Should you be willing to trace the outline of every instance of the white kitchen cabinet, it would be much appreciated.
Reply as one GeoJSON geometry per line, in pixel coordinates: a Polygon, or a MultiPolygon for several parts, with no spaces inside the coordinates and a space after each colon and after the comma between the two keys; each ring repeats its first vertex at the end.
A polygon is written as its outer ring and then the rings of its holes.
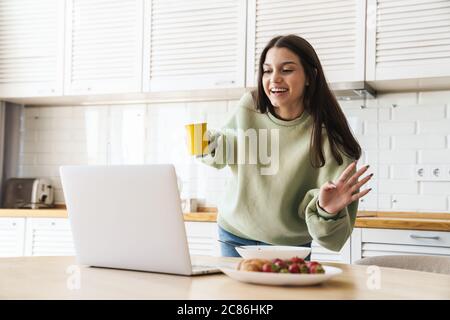
{"type": "Polygon", "coordinates": [[[246,1],[238,0],[200,0],[190,1],[146,0],[145,5],[144,44],[144,91],[154,92],[199,89],[244,88],[245,76],[246,1]]]}
{"type": "Polygon", "coordinates": [[[142,92],[142,58],[143,36],[143,0],[117,0],[113,1],[91,0],[67,0],[66,21],[65,75],[65,95],[142,92]]]}
{"type": "Polygon", "coordinates": [[[217,240],[218,238],[217,223],[207,222],[185,222],[185,225],[189,248],[190,254],[199,255],[220,256],[220,248],[219,243],[217,240]]]}
{"type": "Polygon", "coordinates": [[[325,248],[321,246],[317,243],[314,240],[311,245],[311,260],[315,261],[324,262],[351,263],[351,240],[349,239],[344,245],[342,249],[338,252],[332,251],[325,248]]]}
{"type": "Polygon", "coordinates": [[[352,254],[351,258],[352,262],[362,258],[374,256],[389,255],[433,255],[450,256],[450,232],[434,231],[410,230],[380,229],[370,228],[355,228],[352,237],[352,254]]]}
{"type": "Polygon", "coordinates": [[[0,218],[0,257],[10,257],[23,256],[24,252],[25,218],[0,218]]]}
{"type": "Polygon", "coordinates": [[[366,75],[368,81],[381,80],[406,79],[414,79],[446,76],[450,75],[450,1],[429,0],[425,1],[414,0],[410,1],[394,0],[368,0],[367,7],[367,62],[366,75]]]}
{"type": "Polygon", "coordinates": [[[25,245],[25,256],[68,256],[75,255],[73,240],[69,220],[65,218],[26,218],[25,245]]]}
{"type": "Polygon", "coordinates": [[[328,82],[347,81],[364,81],[365,37],[365,1],[355,0],[306,0],[302,1],[288,0],[273,1],[265,0],[249,0],[248,18],[247,79],[247,86],[256,86],[257,75],[259,58],[263,49],[270,39],[278,35],[295,34],[304,38],[314,47],[321,61],[328,82]]]}
{"type": "Polygon", "coordinates": [[[65,0],[44,0],[40,1],[26,0],[0,0],[0,98],[38,97],[45,96],[61,96],[63,92],[64,25],[64,18],[65,0]]]}

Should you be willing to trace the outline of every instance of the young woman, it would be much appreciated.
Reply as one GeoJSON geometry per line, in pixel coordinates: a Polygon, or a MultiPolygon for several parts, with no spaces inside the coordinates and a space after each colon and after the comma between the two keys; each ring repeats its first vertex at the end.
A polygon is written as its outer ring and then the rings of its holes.
{"type": "MultiPolygon", "coordinates": [[[[258,84],[256,91],[244,95],[239,102],[237,110],[221,130],[210,133],[209,153],[200,160],[219,169],[229,165],[232,173],[223,202],[219,207],[218,223],[220,239],[244,245],[270,244],[277,245],[310,246],[312,239],[329,250],[339,251],[351,234],[355,221],[359,199],[368,193],[371,189],[359,190],[373,175],[358,179],[368,170],[368,165],[356,171],[356,163],[361,155],[361,148],[353,136],[344,115],[326,82],[321,64],[312,46],[303,38],[293,35],[274,37],[262,51],[259,63],[258,84]],[[271,161],[278,163],[274,170],[268,170],[268,158],[262,151],[269,150],[271,161]],[[253,139],[258,141],[252,144],[248,141],[253,139]],[[257,146],[257,150],[252,150],[252,146],[257,146]],[[241,161],[235,161],[240,156],[241,161]],[[246,155],[239,154],[245,151],[246,155]]],[[[222,256],[240,256],[232,246],[221,244],[222,256]]]]}

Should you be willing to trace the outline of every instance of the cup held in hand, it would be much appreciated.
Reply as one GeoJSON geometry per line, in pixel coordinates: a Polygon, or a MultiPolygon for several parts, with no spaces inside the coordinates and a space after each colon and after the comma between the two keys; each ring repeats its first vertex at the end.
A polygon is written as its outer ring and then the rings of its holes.
{"type": "Polygon", "coordinates": [[[207,125],[206,121],[201,123],[197,123],[189,124],[185,125],[187,137],[187,141],[188,153],[193,156],[201,156],[207,154],[208,143],[207,132],[207,125]]]}

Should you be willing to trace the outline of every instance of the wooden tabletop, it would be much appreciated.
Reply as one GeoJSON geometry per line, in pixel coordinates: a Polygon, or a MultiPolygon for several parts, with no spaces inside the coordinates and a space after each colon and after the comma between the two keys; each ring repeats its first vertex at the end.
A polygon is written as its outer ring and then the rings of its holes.
{"type": "MultiPolygon", "coordinates": [[[[74,257],[21,257],[19,258],[0,258],[0,299],[170,299],[181,300],[198,299],[204,300],[215,299],[232,300],[251,299],[265,299],[269,300],[286,299],[424,299],[450,299],[450,276],[439,274],[388,268],[380,268],[380,280],[378,289],[373,272],[366,266],[362,266],[331,263],[325,263],[342,269],[343,273],[320,285],[305,287],[266,286],[242,283],[234,280],[223,274],[206,275],[190,277],[155,273],[76,266],[74,257]]],[[[194,259],[204,263],[211,262],[223,265],[234,265],[239,259],[233,258],[205,257],[199,256],[194,259]]]]}

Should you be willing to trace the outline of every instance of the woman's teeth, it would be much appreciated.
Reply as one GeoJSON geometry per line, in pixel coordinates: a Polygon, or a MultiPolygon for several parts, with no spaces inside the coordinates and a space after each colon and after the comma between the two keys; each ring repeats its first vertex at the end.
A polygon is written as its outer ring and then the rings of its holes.
{"type": "Polygon", "coordinates": [[[288,89],[284,88],[274,88],[270,89],[270,92],[273,93],[283,93],[288,91],[288,89]]]}

